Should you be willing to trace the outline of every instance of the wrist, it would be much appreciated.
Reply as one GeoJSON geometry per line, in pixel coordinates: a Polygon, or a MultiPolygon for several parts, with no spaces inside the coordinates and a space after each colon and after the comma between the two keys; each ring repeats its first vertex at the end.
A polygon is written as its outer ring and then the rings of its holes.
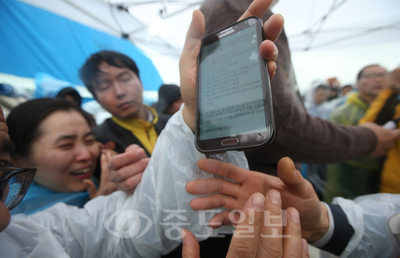
{"type": "Polygon", "coordinates": [[[195,115],[191,113],[187,107],[185,105],[182,110],[182,116],[184,121],[187,125],[192,131],[195,131],[195,115]]]}
{"type": "Polygon", "coordinates": [[[316,224],[313,228],[312,232],[310,232],[309,237],[305,238],[310,242],[316,242],[322,238],[327,232],[329,228],[330,224],[329,215],[326,206],[322,203],[320,203],[321,211],[321,215],[318,222],[316,224]]]}

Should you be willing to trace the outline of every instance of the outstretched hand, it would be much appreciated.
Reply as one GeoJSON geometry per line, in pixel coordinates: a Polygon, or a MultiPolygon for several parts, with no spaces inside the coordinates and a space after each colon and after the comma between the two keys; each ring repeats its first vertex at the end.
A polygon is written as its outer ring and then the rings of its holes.
{"type": "MultiPolygon", "coordinates": [[[[201,210],[214,209],[220,207],[224,207],[230,210],[242,210],[247,200],[253,193],[260,192],[265,194],[271,189],[276,189],[282,194],[282,208],[294,207],[299,211],[301,220],[302,230],[302,236],[312,242],[319,240],[326,232],[329,227],[329,220],[325,205],[321,204],[311,184],[301,176],[300,172],[296,170],[291,158],[282,158],[278,163],[277,171],[279,177],[272,176],[238,167],[234,165],[211,159],[199,159],[198,164],[199,168],[207,172],[233,180],[234,182],[221,178],[200,179],[188,182],[185,189],[192,194],[214,194],[192,200],[191,207],[195,210],[201,210]]],[[[228,218],[229,211],[225,211],[214,216],[209,222],[211,227],[218,227],[218,225],[223,225],[232,224],[228,218]]]]}
{"type": "MultiPolygon", "coordinates": [[[[185,122],[193,131],[195,127],[196,86],[197,70],[197,59],[200,52],[201,45],[201,41],[204,35],[205,29],[205,20],[203,15],[200,10],[195,10],[193,13],[192,21],[188,30],[184,46],[179,63],[181,92],[182,98],[185,104],[182,113],[185,122]]],[[[280,14],[275,14],[268,19],[264,24],[263,27],[265,39],[260,46],[260,53],[262,57],[268,61],[269,73],[272,81],[276,68],[275,60],[277,59],[278,52],[277,48],[273,42],[277,39],[283,27],[283,18],[280,14]]],[[[272,0],[254,0],[246,11],[239,20],[249,17],[253,15],[260,17],[267,11],[271,4],[272,0]]]]}
{"type": "MultiPolygon", "coordinates": [[[[281,257],[296,257],[301,258],[309,257],[308,252],[308,246],[306,240],[301,238],[301,228],[298,210],[291,208],[287,209],[287,224],[283,223],[281,206],[282,204],[279,191],[274,190],[270,190],[265,197],[259,193],[253,194],[247,201],[244,206],[241,221],[237,226],[232,239],[226,258],[243,257],[254,257],[259,258],[264,257],[268,258],[281,257]],[[274,222],[266,223],[265,218],[273,218],[274,222]]],[[[198,258],[200,254],[200,250],[199,245],[195,237],[189,231],[184,229],[181,234],[183,235],[183,239],[182,258],[198,258]]]]}
{"type": "Polygon", "coordinates": [[[377,139],[377,143],[375,149],[367,156],[372,158],[376,157],[380,157],[386,155],[389,150],[395,145],[396,141],[400,136],[400,131],[399,129],[395,129],[393,130],[387,129],[377,124],[370,122],[368,122],[361,125],[361,126],[365,127],[371,130],[375,135],[377,139]]]}

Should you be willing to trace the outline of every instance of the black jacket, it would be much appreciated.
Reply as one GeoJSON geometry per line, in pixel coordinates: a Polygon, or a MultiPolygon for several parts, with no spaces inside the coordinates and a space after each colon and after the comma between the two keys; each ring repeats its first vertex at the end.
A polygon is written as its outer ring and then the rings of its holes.
{"type": "MultiPolygon", "coordinates": [[[[92,129],[96,139],[102,143],[106,143],[110,141],[115,142],[116,146],[114,150],[118,153],[123,153],[128,146],[132,144],[136,144],[143,148],[148,156],[149,157],[151,156],[144,147],[137,137],[128,130],[122,127],[116,123],[110,118],[106,120],[102,124],[92,129]]],[[[170,116],[159,114],[158,117],[158,121],[155,125],[155,129],[158,135],[159,135],[164,128],[170,117],[170,116]]]]}

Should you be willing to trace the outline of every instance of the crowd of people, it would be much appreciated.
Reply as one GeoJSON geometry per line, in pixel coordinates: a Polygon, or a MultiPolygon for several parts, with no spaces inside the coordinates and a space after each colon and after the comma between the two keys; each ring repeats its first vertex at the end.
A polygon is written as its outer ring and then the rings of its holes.
{"type": "Polygon", "coordinates": [[[96,126],[93,117],[80,108],[81,98],[72,87],[60,91],[56,98],[32,99],[14,108],[6,119],[0,114],[0,257],[200,257],[308,257],[308,243],[335,255],[346,257],[396,257],[400,255],[400,246],[388,225],[388,218],[400,212],[400,191],[399,130],[385,128],[386,122],[399,118],[400,68],[390,71],[375,63],[360,69],[355,86],[345,85],[339,90],[338,80],[315,81],[304,101],[297,90],[287,39],[283,27],[283,17],[270,11],[271,0],[205,0],[199,10],[194,11],[179,64],[181,85],[161,85],[157,107],[144,106],[140,72],[134,60],[122,53],[105,50],[90,55],[79,70],[80,78],[101,106],[113,116],[96,126]],[[272,143],[254,150],[242,152],[228,152],[229,163],[207,158],[194,147],[197,59],[203,36],[251,15],[259,16],[263,21],[264,40],[259,52],[268,63],[274,112],[276,136],[272,143]],[[311,178],[316,169],[323,178],[317,182],[311,178]],[[304,178],[300,172],[306,165],[309,178],[304,178]]]}
{"type": "MultiPolygon", "coordinates": [[[[326,82],[318,81],[307,96],[311,101],[306,102],[307,111],[310,115],[342,125],[353,126],[370,122],[383,126],[388,122],[396,119],[398,115],[396,111],[398,89],[400,82],[399,74],[400,68],[388,72],[385,68],[377,64],[371,64],[362,68],[355,77],[355,89],[348,92],[340,97],[329,99],[329,90],[331,86],[326,82]]],[[[303,164],[307,167],[310,180],[320,192],[320,198],[330,203],[334,197],[342,197],[352,199],[362,195],[377,193],[400,193],[399,182],[397,178],[397,149],[395,145],[389,152],[380,157],[362,157],[355,159],[350,159],[339,163],[315,164],[303,164]]]]}

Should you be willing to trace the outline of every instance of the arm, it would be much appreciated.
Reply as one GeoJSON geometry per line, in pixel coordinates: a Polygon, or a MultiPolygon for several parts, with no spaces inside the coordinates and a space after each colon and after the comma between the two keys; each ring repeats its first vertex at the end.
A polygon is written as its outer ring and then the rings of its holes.
{"type": "Polygon", "coordinates": [[[279,52],[275,77],[271,82],[276,130],[275,138],[271,145],[260,148],[254,151],[246,152],[251,168],[253,162],[259,165],[254,167],[259,171],[267,164],[276,164],[282,157],[289,156],[296,162],[313,163],[336,163],[351,159],[368,156],[375,157],[383,155],[390,149],[391,144],[400,135],[399,131],[392,132],[388,130],[383,130],[374,125],[362,127],[358,126],[345,126],[332,123],[328,121],[313,117],[306,113],[304,109],[299,103],[298,99],[293,92],[296,85],[293,70],[291,67],[290,52],[284,30],[276,42],[279,52]]]}
{"type": "MultiPolygon", "coordinates": [[[[236,167],[230,164],[214,160],[203,159],[198,162],[199,167],[206,171],[235,181],[237,183],[220,178],[197,180],[188,183],[186,187],[188,191],[194,194],[204,194],[219,193],[213,195],[196,199],[191,202],[192,209],[210,209],[222,206],[229,209],[236,209],[241,210],[249,196],[256,192],[266,193],[270,189],[276,189],[282,194],[282,208],[293,207],[299,210],[302,228],[302,236],[310,242],[318,242],[327,233],[330,225],[334,221],[334,226],[331,236],[319,246],[323,249],[345,257],[374,257],[378,255],[382,257],[398,257],[400,253],[400,248],[394,236],[390,231],[387,224],[390,217],[400,212],[400,195],[382,194],[368,195],[358,198],[353,201],[340,198],[334,199],[334,204],[329,205],[332,212],[332,222],[329,218],[329,212],[324,204],[320,203],[312,187],[308,181],[302,178],[300,172],[296,171],[293,164],[289,158],[283,158],[278,164],[278,178],[236,167]]],[[[231,223],[228,218],[228,212],[223,212],[215,216],[209,223],[219,222],[223,225],[231,223]]]]}
{"type": "MultiPolygon", "coordinates": [[[[204,18],[199,11],[195,11],[180,63],[181,81],[181,89],[187,96],[185,103],[186,110],[185,122],[180,112],[173,117],[158,139],[152,158],[143,175],[142,182],[131,197],[121,192],[116,192],[108,196],[101,196],[87,203],[83,210],[60,204],[50,209],[31,217],[27,228],[21,227],[27,219],[16,219],[9,228],[8,234],[0,235],[8,241],[0,241],[0,245],[14,242],[24,234],[16,235],[12,233],[21,229],[32,230],[34,243],[30,245],[31,241],[18,241],[19,245],[24,247],[24,251],[31,251],[43,241],[39,234],[53,235],[51,239],[57,239],[68,253],[84,257],[125,257],[126,252],[136,257],[149,257],[168,252],[180,243],[180,236],[166,237],[171,227],[168,223],[178,224],[178,229],[185,227],[193,231],[206,235],[206,226],[199,224],[198,214],[190,209],[190,200],[194,197],[185,191],[186,182],[198,178],[209,178],[213,176],[197,168],[197,160],[204,157],[195,149],[192,128],[187,126],[194,118],[194,99],[196,81],[196,62],[200,44],[204,31],[204,18]],[[185,214],[171,217],[170,210],[189,211],[185,214]],[[142,215],[149,219],[142,223],[142,215]],[[150,222],[155,224],[147,229],[150,222]]],[[[260,48],[261,55],[268,60],[275,60],[274,44],[270,41],[265,41],[260,48]]],[[[283,23],[282,17],[278,15],[263,27],[266,31],[271,28],[279,33],[283,23]]],[[[229,152],[230,159],[234,164],[246,167],[247,163],[243,153],[235,152],[229,152]]],[[[265,10],[269,7],[270,1],[255,0],[252,4],[250,9],[265,10]]],[[[272,76],[275,67],[272,63],[269,68],[272,76]]],[[[205,215],[205,222],[211,217],[210,213],[205,215]]]]}
{"type": "MultiPolygon", "coordinates": [[[[292,161],[288,158],[283,158],[278,164],[278,172],[279,178],[261,173],[247,170],[230,164],[215,160],[205,159],[199,160],[198,165],[201,169],[210,173],[233,180],[234,182],[219,178],[196,180],[188,183],[186,186],[187,191],[193,194],[215,194],[213,195],[199,198],[192,201],[190,206],[194,209],[199,210],[211,209],[219,207],[224,207],[230,210],[241,210],[247,200],[253,193],[258,192],[265,194],[271,189],[276,189],[282,194],[282,208],[294,207],[299,211],[302,225],[302,236],[310,242],[314,242],[320,239],[327,231],[329,227],[328,213],[324,204],[320,203],[311,184],[301,176],[300,172],[296,170],[292,161]]],[[[222,225],[231,224],[228,218],[229,211],[226,211],[215,216],[209,223],[221,223],[222,225]]]]}
{"type": "Polygon", "coordinates": [[[395,194],[374,194],[356,198],[354,201],[341,198],[335,198],[333,203],[338,205],[342,209],[355,232],[343,253],[342,252],[341,257],[400,257],[400,247],[393,234],[388,227],[388,221],[390,217],[400,212],[400,196],[395,194]]]}
{"type": "Polygon", "coordinates": [[[276,135],[272,144],[250,152],[247,155],[261,163],[277,163],[283,156],[289,156],[296,162],[319,163],[333,163],[367,155],[374,150],[377,140],[372,131],[358,126],[351,127],[335,124],[325,120],[311,116],[299,108],[295,103],[294,95],[288,88],[288,80],[282,69],[278,66],[275,77],[272,83],[273,104],[274,110],[276,129],[276,135]]]}
{"type": "MultiPolygon", "coordinates": [[[[199,178],[212,178],[211,174],[201,171],[197,166],[197,160],[206,157],[198,152],[194,145],[194,136],[191,130],[183,121],[182,115],[179,111],[171,119],[159,138],[151,159],[143,175],[142,182],[137,187],[132,196],[120,191],[107,196],[100,196],[90,201],[81,209],[63,204],[58,204],[49,209],[31,216],[16,216],[8,228],[0,236],[0,245],[4,251],[7,246],[15,242],[17,247],[9,250],[21,253],[25,252],[29,254],[37,251],[37,247],[46,245],[46,241],[52,240],[59,243],[68,255],[78,257],[152,257],[167,253],[180,244],[179,229],[186,228],[195,233],[205,235],[199,239],[206,239],[207,229],[205,223],[199,224],[199,214],[190,208],[190,201],[195,197],[186,192],[185,185],[188,181],[199,178]],[[170,219],[171,211],[181,211],[170,219]],[[30,236],[26,240],[24,236],[30,236]]],[[[242,152],[229,152],[229,158],[235,164],[246,168],[247,162],[242,152]]],[[[232,227],[226,227],[219,231],[232,234],[232,227]]],[[[214,213],[207,213],[204,222],[210,219],[214,213]]],[[[50,247],[42,251],[49,251],[50,247]]],[[[9,257],[15,257],[14,253],[9,257]]]]}

